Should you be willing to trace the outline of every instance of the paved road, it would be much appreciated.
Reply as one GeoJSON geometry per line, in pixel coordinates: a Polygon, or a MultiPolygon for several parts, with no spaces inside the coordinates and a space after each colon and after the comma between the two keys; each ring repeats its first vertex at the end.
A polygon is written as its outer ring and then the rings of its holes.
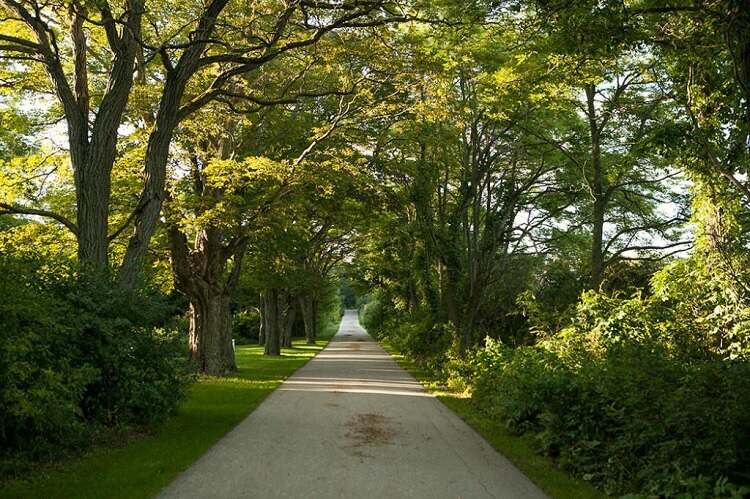
{"type": "Polygon", "coordinates": [[[163,491],[163,498],[379,498],[544,498],[543,494],[506,459],[493,450],[483,439],[436,399],[424,391],[420,384],[397,364],[359,325],[355,312],[347,311],[337,334],[327,347],[272,394],[249,416],[163,491]]]}

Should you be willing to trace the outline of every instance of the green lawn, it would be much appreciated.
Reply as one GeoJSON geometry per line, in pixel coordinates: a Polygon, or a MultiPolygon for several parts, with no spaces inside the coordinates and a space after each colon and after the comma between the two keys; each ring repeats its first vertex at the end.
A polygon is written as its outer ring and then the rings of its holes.
{"type": "Polygon", "coordinates": [[[553,461],[535,452],[533,440],[528,436],[519,436],[511,434],[501,422],[490,419],[475,409],[469,398],[460,393],[454,392],[442,385],[429,373],[410,360],[397,352],[387,344],[382,344],[384,348],[393,355],[396,360],[422,383],[428,391],[435,394],[439,400],[465,421],[480,434],[498,451],[514,463],[517,467],[549,496],[556,499],[598,499],[607,497],[587,483],[570,476],[556,466],[553,461]]]}
{"type": "Polygon", "coordinates": [[[326,328],[315,346],[306,345],[304,339],[296,340],[292,349],[284,349],[281,357],[263,357],[261,346],[238,346],[237,351],[238,374],[234,377],[220,378],[203,378],[191,387],[188,397],[180,407],[179,412],[151,435],[138,439],[118,448],[96,448],[76,460],[37,472],[33,478],[11,482],[0,490],[0,497],[7,498],[25,497],[43,498],[133,498],[152,497],[197,459],[214,443],[231,429],[260,404],[285,379],[323,348],[338,327],[333,324],[326,328]]]}

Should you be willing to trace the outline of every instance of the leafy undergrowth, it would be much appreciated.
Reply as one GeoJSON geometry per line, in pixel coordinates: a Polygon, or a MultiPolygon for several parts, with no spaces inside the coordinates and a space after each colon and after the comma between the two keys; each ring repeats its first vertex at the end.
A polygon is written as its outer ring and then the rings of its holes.
{"type": "Polygon", "coordinates": [[[36,470],[30,478],[10,482],[0,489],[0,497],[7,498],[35,497],[118,498],[152,497],[197,459],[213,444],[242,420],[288,377],[324,347],[336,331],[337,325],[331,324],[322,333],[316,345],[306,345],[304,338],[294,341],[292,349],[283,349],[282,357],[263,357],[263,347],[255,345],[237,347],[237,375],[225,378],[203,378],[190,388],[189,394],[176,415],[150,435],[143,437],[133,436],[120,446],[106,447],[101,446],[72,461],[36,470]]]}
{"type": "Polygon", "coordinates": [[[537,453],[531,436],[515,436],[503,424],[488,417],[477,410],[465,393],[450,388],[441,383],[428,371],[398,352],[391,346],[382,341],[382,346],[393,356],[400,365],[406,369],[443,403],[481,435],[499,452],[511,461],[520,470],[549,496],[556,499],[594,499],[607,497],[587,483],[571,477],[555,466],[553,461],[537,453]]]}

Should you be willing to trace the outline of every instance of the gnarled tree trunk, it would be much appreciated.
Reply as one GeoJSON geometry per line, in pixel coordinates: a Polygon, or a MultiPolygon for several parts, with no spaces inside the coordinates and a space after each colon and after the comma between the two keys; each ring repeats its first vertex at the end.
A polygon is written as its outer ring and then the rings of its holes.
{"type": "Polygon", "coordinates": [[[193,250],[188,250],[187,236],[172,224],[168,230],[169,236],[172,266],[175,277],[175,287],[189,299],[189,351],[190,357],[204,374],[217,376],[228,374],[236,369],[234,350],[232,346],[231,315],[231,294],[237,284],[245,248],[244,242],[230,246],[222,244],[222,233],[217,229],[210,228],[198,231],[193,250]],[[231,258],[233,262],[231,270],[227,273],[227,268],[231,258]]]}
{"type": "Polygon", "coordinates": [[[208,292],[190,297],[190,305],[188,314],[189,322],[189,334],[188,339],[190,358],[205,375],[221,376],[234,371],[236,367],[232,341],[230,299],[225,293],[208,292]]]}

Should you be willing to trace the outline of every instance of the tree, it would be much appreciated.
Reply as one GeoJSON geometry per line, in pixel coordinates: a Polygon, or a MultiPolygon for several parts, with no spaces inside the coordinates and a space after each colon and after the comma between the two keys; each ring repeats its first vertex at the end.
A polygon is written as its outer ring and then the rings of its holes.
{"type": "Polygon", "coordinates": [[[543,204],[547,196],[554,193],[553,173],[558,166],[555,148],[536,139],[525,130],[535,118],[534,94],[526,84],[526,76],[520,76],[521,68],[529,70],[529,80],[535,76],[539,62],[530,58],[519,64],[512,52],[485,50],[489,43],[486,33],[468,29],[459,33],[447,33],[433,54],[420,52],[415,63],[429,77],[419,76],[410,95],[415,111],[396,122],[387,124],[373,156],[373,162],[391,182],[400,183],[399,216],[410,233],[403,235],[407,248],[397,249],[395,258],[405,258],[414,269],[403,282],[405,307],[411,311],[416,309],[421,295],[434,305],[438,303],[456,332],[456,341],[462,351],[470,347],[482,338],[482,310],[494,297],[491,290],[496,289],[512,269],[515,256],[524,254],[534,243],[530,235],[549,226],[553,214],[562,208],[554,203],[543,204]],[[451,44],[451,35],[472,41],[463,50],[451,44]]]}
{"type": "Polygon", "coordinates": [[[324,300],[330,288],[335,268],[352,250],[352,242],[369,211],[368,179],[356,171],[358,165],[361,161],[354,152],[345,153],[346,139],[339,138],[337,147],[325,147],[300,169],[294,188],[284,199],[284,205],[272,213],[273,221],[252,234],[248,252],[248,271],[253,275],[262,295],[263,339],[266,355],[278,355],[282,346],[289,346],[291,339],[291,328],[298,312],[303,322],[307,343],[315,344],[320,315],[324,308],[324,300]]]}
{"type": "MultiPolygon", "coordinates": [[[[351,104],[358,98],[361,81],[347,82],[352,70],[334,61],[315,74],[309,67],[319,57],[311,52],[311,60],[300,59],[293,65],[277,69],[278,81],[265,80],[255,92],[271,96],[250,107],[242,100],[235,99],[219,102],[185,124],[177,142],[184,150],[184,172],[175,172],[172,194],[166,205],[170,215],[168,232],[176,287],[189,298],[190,350],[193,359],[206,374],[219,375],[234,370],[234,356],[231,347],[231,301],[242,271],[242,262],[248,247],[267,231],[278,236],[273,228],[287,217],[297,189],[306,189],[305,179],[309,170],[306,159],[323,147],[348,115],[357,108],[351,104]],[[341,90],[317,93],[306,91],[309,85],[334,87],[341,90]],[[213,118],[223,107],[229,115],[213,118]]],[[[290,290],[273,287],[263,294],[263,331],[270,354],[277,355],[279,346],[289,346],[297,298],[290,290]]],[[[268,258],[274,253],[269,248],[263,258],[268,258]]]]}
{"type": "MultiPolygon", "coordinates": [[[[249,5],[241,16],[225,12],[229,0],[213,0],[198,7],[195,13],[167,3],[148,11],[143,0],[125,0],[117,7],[105,1],[91,5],[73,0],[70,4],[46,4],[31,0],[2,0],[3,32],[0,36],[2,55],[22,71],[43,67],[65,118],[72,167],[74,172],[77,206],[75,223],[60,215],[50,216],[77,234],[79,262],[96,269],[108,268],[108,242],[132,225],[133,230],[120,266],[121,281],[127,288],[134,284],[158,220],[164,198],[167,162],[173,135],[179,123],[214,100],[223,98],[242,99],[252,103],[264,102],[264,97],[236,92],[236,79],[259,74],[271,63],[314,45],[332,31],[350,32],[354,29],[405,20],[407,16],[396,2],[355,1],[341,5],[317,2],[296,1],[272,5],[249,5]],[[149,129],[144,158],[143,184],[138,201],[124,225],[110,232],[111,178],[121,126],[128,124],[149,129]],[[156,86],[153,104],[135,117],[126,117],[127,104],[136,84],[156,86]],[[165,27],[163,12],[170,13],[165,27]]],[[[34,209],[15,204],[4,207],[7,212],[27,213],[34,209]]]]}
{"type": "Polygon", "coordinates": [[[684,194],[680,188],[680,172],[668,165],[670,156],[663,144],[671,126],[668,117],[672,108],[641,60],[629,65],[624,61],[601,75],[593,74],[591,82],[583,86],[583,98],[574,102],[584,120],[583,126],[575,126],[568,137],[552,141],[570,163],[570,169],[560,174],[559,181],[564,185],[569,185],[576,209],[568,219],[569,227],[584,227],[590,231],[590,287],[596,290],[600,287],[611,264],[623,259],[660,259],[689,249],[692,241],[683,239],[680,228],[687,220],[684,194]]]}

